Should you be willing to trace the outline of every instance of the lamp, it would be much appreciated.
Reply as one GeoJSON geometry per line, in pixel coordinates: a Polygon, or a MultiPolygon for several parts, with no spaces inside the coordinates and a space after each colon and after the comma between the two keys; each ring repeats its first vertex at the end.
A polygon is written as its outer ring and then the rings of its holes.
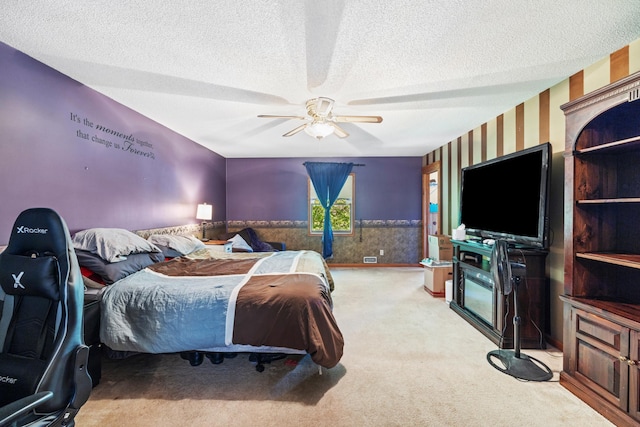
{"type": "Polygon", "coordinates": [[[318,121],[314,121],[307,126],[304,129],[307,134],[318,139],[321,139],[333,133],[335,129],[332,125],[322,120],[318,121]]]}
{"type": "Polygon", "coordinates": [[[196,219],[202,220],[202,240],[206,242],[205,235],[205,228],[206,220],[212,220],[212,205],[204,203],[202,204],[198,204],[197,209],[196,215],[196,219]]]}

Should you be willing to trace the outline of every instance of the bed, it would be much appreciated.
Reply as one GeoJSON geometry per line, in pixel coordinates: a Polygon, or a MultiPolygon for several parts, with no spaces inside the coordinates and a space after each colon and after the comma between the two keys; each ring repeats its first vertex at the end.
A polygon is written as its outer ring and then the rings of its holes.
{"type": "Polygon", "coordinates": [[[208,248],[190,236],[153,236],[145,240],[124,230],[104,229],[90,229],[74,235],[74,245],[88,288],[97,289],[101,299],[100,339],[111,351],[143,353],[230,353],[245,352],[257,354],[288,353],[309,354],[314,363],[327,368],[335,367],[342,355],[344,340],[332,312],[333,304],[331,294],[334,285],[330,272],[321,256],[313,251],[295,251],[227,253],[208,248]]]}

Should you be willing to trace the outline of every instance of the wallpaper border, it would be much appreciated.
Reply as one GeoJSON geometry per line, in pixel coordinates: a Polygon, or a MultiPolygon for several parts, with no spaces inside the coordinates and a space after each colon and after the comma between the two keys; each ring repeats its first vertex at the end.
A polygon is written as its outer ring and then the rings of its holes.
{"type": "MultiPolygon", "coordinates": [[[[255,228],[307,228],[308,224],[308,221],[251,221],[231,220],[226,222],[229,229],[233,229],[250,227],[255,228]]],[[[355,224],[356,229],[360,227],[374,228],[379,227],[415,227],[422,226],[422,220],[357,220],[355,224]]]]}

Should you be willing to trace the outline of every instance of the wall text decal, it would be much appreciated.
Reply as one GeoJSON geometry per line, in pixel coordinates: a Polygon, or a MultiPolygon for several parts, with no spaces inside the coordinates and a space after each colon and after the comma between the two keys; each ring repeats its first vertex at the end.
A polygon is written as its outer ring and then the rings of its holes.
{"type": "Polygon", "coordinates": [[[127,134],[118,130],[112,129],[92,121],[85,117],[82,117],[75,113],[70,112],[70,120],[81,125],[89,129],[78,129],[76,132],[76,137],[89,141],[103,145],[107,148],[111,148],[135,155],[155,160],[155,154],[153,151],[153,144],[147,141],[139,139],[132,134],[127,134]],[[101,132],[104,136],[99,136],[96,132],[101,132]]]}

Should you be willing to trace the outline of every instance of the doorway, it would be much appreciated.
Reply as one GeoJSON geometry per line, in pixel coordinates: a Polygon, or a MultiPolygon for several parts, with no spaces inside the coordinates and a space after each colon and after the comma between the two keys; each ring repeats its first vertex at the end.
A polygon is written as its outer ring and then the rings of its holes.
{"type": "Polygon", "coordinates": [[[422,219],[423,241],[423,258],[429,258],[428,247],[428,236],[431,235],[441,234],[442,221],[441,196],[440,198],[441,188],[441,178],[440,161],[436,161],[422,168],[422,219]]]}

